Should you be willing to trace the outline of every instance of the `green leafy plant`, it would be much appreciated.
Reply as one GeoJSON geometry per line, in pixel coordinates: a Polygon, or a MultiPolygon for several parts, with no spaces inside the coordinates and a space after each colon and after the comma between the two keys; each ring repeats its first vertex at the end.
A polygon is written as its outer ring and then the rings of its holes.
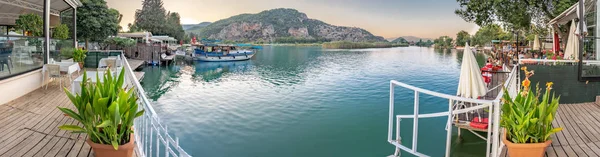
{"type": "Polygon", "coordinates": [[[69,29],[66,24],[61,24],[57,26],[56,26],[53,31],[52,34],[52,38],[63,40],[69,38],[69,29]]]}
{"type": "MultiPolygon", "coordinates": [[[[119,146],[127,143],[131,140],[129,135],[133,133],[132,127],[135,119],[143,114],[144,110],[138,111],[137,97],[134,93],[132,88],[127,89],[122,88],[124,79],[124,71],[123,69],[117,77],[113,77],[109,69],[103,76],[96,75],[97,81],[102,76],[104,81],[93,84],[83,81],[81,84],[81,94],[73,94],[66,88],[63,89],[77,110],[74,111],[68,108],[57,107],[65,114],[81,123],[81,126],[77,125],[61,125],[59,129],[71,131],[74,133],[87,133],[92,142],[101,144],[112,145],[116,151],[119,146]]],[[[84,71],[83,80],[87,80],[87,75],[84,71]]]]}
{"type": "Polygon", "coordinates": [[[553,83],[549,81],[546,85],[546,88],[540,100],[541,89],[539,89],[538,84],[535,91],[530,90],[530,83],[529,78],[533,75],[534,71],[527,71],[526,67],[521,68],[525,73],[526,77],[519,92],[513,100],[506,89],[504,91],[502,112],[500,125],[506,129],[506,136],[508,140],[514,143],[542,143],[550,139],[551,135],[562,130],[560,127],[556,128],[552,128],[552,121],[554,120],[555,114],[558,108],[560,96],[555,98],[554,94],[550,95],[553,83]]]}
{"type": "Polygon", "coordinates": [[[86,57],[87,50],[85,50],[78,48],[80,49],[75,49],[73,52],[73,60],[76,62],[83,63],[86,57]]]}
{"type": "Polygon", "coordinates": [[[19,15],[19,18],[15,20],[16,28],[22,30],[27,31],[27,34],[33,36],[40,36],[42,35],[43,23],[42,19],[39,15],[32,13],[28,14],[23,14],[19,15]]]}
{"type": "Polygon", "coordinates": [[[75,50],[76,49],[69,47],[65,48],[62,48],[60,51],[61,57],[64,59],[72,58],[75,50]]]}

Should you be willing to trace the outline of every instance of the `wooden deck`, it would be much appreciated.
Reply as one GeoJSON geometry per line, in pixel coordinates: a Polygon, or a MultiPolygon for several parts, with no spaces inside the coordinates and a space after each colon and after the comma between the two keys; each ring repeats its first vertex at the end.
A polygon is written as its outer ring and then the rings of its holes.
{"type": "Polygon", "coordinates": [[[64,116],[62,112],[57,109],[57,106],[74,109],[74,107],[56,82],[52,82],[47,89],[40,88],[8,103],[0,105],[0,156],[4,157],[23,156],[59,156],[78,157],[95,156],[89,145],[85,143],[86,134],[72,134],[66,131],[58,129],[58,126],[65,124],[71,124],[78,125],[79,123],[70,118],[64,116]]]}
{"type": "MultiPolygon", "coordinates": [[[[562,131],[552,136],[552,145],[546,149],[546,156],[551,157],[563,157],[567,156],[572,157],[593,157],[600,156],[600,105],[593,103],[583,103],[579,104],[560,104],[557,114],[552,124],[556,127],[563,127],[562,131]]],[[[501,157],[508,156],[506,152],[506,146],[502,151],[501,157]]]]}

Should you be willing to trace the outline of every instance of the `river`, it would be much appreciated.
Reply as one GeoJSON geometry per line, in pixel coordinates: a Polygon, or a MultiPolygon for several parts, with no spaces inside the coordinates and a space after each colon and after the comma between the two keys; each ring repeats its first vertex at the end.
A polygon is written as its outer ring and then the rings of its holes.
{"type": "MultiPolygon", "coordinates": [[[[142,83],[156,111],[168,127],[171,134],[180,138],[181,145],[188,153],[194,156],[227,157],[235,156],[262,157],[335,157],[379,157],[391,155],[395,148],[387,142],[389,90],[389,80],[396,80],[426,89],[449,94],[455,94],[459,75],[462,53],[455,50],[438,50],[430,48],[411,47],[351,50],[325,50],[320,47],[266,46],[250,60],[237,62],[203,62],[181,61],[169,66],[144,68],[145,77],[142,83]]],[[[446,135],[444,130],[446,118],[433,118],[419,120],[419,152],[432,156],[443,156],[444,152],[446,135]]],[[[453,140],[452,156],[484,156],[486,142],[464,131],[463,140],[453,140]]],[[[413,114],[413,93],[405,89],[396,89],[395,106],[397,114],[413,114]]],[[[447,111],[447,100],[433,98],[422,94],[420,112],[425,113],[447,111]]],[[[403,142],[410,146],[412,138],[412,119],[402,120],[402,132],[403,142]]],[[[485,54],[475,54],[479,63],[485,62],[485,54]]]]}

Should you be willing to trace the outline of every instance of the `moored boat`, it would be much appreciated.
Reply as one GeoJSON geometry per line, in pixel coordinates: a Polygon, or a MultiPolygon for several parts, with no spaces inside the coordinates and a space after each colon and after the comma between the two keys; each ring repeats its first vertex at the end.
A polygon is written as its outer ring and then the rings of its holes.
{"type": "Polygon", "coordinates": [[[240,49],[239,47],[230,45],[197,45],[193,58],[196,60],[213,62],[232,61],[237,61],[248,60],[253,57],[256,52],[252,50],[246,49],[240,49]]]}

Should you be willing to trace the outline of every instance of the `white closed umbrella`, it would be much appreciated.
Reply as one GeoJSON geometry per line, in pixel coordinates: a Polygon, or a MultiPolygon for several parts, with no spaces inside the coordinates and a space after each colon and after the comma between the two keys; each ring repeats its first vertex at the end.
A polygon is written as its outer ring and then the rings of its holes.
{"type": "Polygon", "coordinates": [[[487,89],[486,85],[483,80],[481,72],[475,57],[471,50],[467,42],[463,56],[459,81],[457,92],[457,95],[468,98],[472,98],[476,99],[483,96],[487,93],[487,89]]]}
{"type": "Polygon", "coordinates": [[[577,52],[579,48],[578,38],[576,34],[575,34],[577,29],[575,20],[572,20],[571,26],[569,30],[568,38],[566,47],[564,53],[564,59],[572,59],[577,60],[578,58],[577,52]]]}
{"type": "Polygon", "coordinates": [[[535,50],[539,50],[540,48],[540,43],[538,35],[535,35],[532,49],[535,50]]]}

